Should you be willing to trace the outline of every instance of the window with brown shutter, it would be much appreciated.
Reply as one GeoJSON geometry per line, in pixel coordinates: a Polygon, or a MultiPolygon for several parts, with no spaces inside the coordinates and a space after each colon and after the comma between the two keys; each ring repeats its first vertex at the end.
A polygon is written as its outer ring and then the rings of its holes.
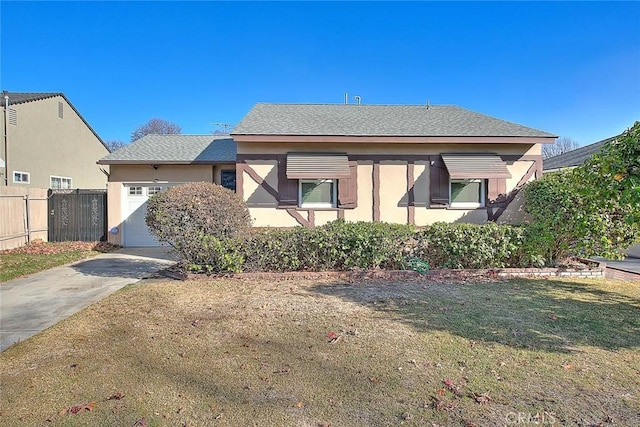
{"type": "Polygon", "coordinates": [[[287,155],[280,155],[278,159],[278,206],[283,207],[294,207],[298,205],[298,179],[288,179],[286,172],[286,163],[287,155]]]}
{"type": "Polygon", "coordinates": [[[350,174],[349,178],[340,178],[338,181],[338,207],[347,209],[356,208],[357,206],[357,162],[353,161],[349,161],[349,168],[350,174]]]}
{"type": "Polygon", "coordinates": [[[435,208],[448,206],[449,202],[449,174],[443,160],[440,158],[437,160],[430,161],[429,172],[430,207],[435,208]]]}

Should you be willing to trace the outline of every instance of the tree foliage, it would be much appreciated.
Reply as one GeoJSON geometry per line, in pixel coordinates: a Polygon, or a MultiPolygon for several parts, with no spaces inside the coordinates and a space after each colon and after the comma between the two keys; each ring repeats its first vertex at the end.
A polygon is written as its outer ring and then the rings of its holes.
{"type": "Polygon", "coordinates": [[[132,133],[131,138],[131,142],[132,142],[146,135],[151,134],[179,134],[183,131],[180,126],[176,124],[163,119],[153,118],[146,123],[136,128],[132,133]]]}
{"type": "Polygon", "coordinates": [[[636,121],[633,126],[613,141],[606,145],[600,153],[596,154],[581,167],[576,170],[577,178],[586,184],[581,193],[586,196],[597,197],[606,207],[614,207],[619,206],[627,211],[626,222],[640,224],[640,121],[636,121]]]}
{"type": "Polygon", "coordinates": [[[640,121],[616,140],[606,145],[600,153],[595,155],[583,165],[571,170],[547,174],[540,180],[532,182],[525,187],[526,209],[535,219],[529,227],[529,244],[538,249],[546,263],[554,263],[568,256],[601,256],[614,259],[622,257],[622,251],[640,239],[640,121]]]}
{"type": "Polygon", "coordinates": [[[556,140],[553,144],[543,144],[542,149],[542,155],[543,159],[549,158],[577,149],[579,146],[577,142],[567,137],[561,137],[556,140]]]}

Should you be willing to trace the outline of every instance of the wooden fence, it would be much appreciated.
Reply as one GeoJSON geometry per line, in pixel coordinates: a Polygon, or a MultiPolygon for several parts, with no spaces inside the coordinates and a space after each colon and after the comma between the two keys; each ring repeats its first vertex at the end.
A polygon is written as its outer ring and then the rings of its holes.
{"type": "Polygon", "coordinates": [[[18,247],[37,239],[47,240],[48,226],[48,218],[47,189],[15,187],[0,187],[0,250],[18,247]]]}

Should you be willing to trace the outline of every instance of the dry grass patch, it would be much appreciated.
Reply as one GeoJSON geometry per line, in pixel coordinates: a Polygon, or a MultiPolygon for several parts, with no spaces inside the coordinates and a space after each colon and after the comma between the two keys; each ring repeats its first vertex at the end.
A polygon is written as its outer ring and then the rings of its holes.
{"type": "Polygon", "coordinates": [[[2,392],[0,425],[46,425],[249,426],[475,425],[480,426],[515,424],[518,418],[549,425],[640,425],[640,287],[632,282],[531,280],[448,283],[430,281],[342,283],[326,281],[257,282],[221,279],[208,281],[144,283],[128,287],[41,334],[2,352],[2,392]]]}

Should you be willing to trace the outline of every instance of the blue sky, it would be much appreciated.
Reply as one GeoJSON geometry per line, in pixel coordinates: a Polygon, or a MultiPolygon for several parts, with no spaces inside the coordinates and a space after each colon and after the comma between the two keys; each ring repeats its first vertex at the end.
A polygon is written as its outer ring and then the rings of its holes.
{"type": "Polygon", "coordinates": [[[216,129],[213,123],[238,123],[255,102],[342,103],[346,92],[370,104],[452,104],[570,138],[584,145],[615,135],[640,119],[640,2],[270,2],[0,2],[1,23],[0,84],[3,90],[33,92],[63,92],[104,140],[129,140],[132,130],[155,116],[180,124],[184,133],[210,133],[216,129]]]}

